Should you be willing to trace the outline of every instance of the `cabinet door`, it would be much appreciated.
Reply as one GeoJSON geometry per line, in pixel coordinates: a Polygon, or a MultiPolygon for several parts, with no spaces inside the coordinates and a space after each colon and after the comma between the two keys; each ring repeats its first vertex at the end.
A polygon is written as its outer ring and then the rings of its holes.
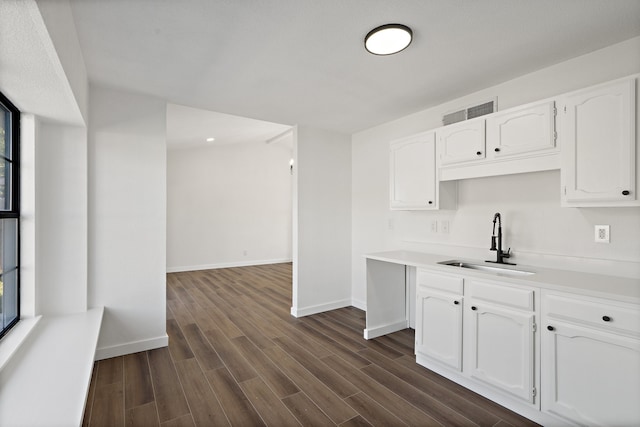
{"type": "Polygon", "coordinates": [[[417,289],[416,316],[415,351],[446,365],[460,371],[462,367],[462,297],[435,291],[421,287],[417,289]]]}
{"type": "Polygon", "coordinates": [[[390,147],[390,203],[392,209],[437,209],[436,190],[435,145],[435,137],[433,132],[429,132],[406,139],[393,142],[390,147]]]}
{"type": "Polygon", "coordinates": [[[517,108],[498,113],[488,117],[486,123],[487,143],[490,155],[494,158],[521,156],[555,149],[555,103],[551,101],[517,108]]]}
{"type": "Polygon", "coordinates": [[[482,303],[475,300],[468,300],[469,328],[469,344],[465,351],[465,356],[468,360],[466,367],[470,376],[496,387],[530,403],[534,403],[535,396],[534,385],[534,314],[529,312],[522,312],[482,303]]]}
{"type": "Polygon", "coordinates": [[[476,119],[444,127],[437,130],[438,152],[440,165],[447,165],[476,160],[485,159],[485,123],[484,119],[476,119]]]}
{"type": "Polygon", "coordinates": [[[559,322],[546,323],[542,335],[542,410],[563,417],[577,423],[585,425],[618,426],[640,425],[640,340],[596,331],[559,322]]]}
{"type": "Polygon", "coordinates": [[[563,109],[562,170],[564,188],[563,197],[566,202],[596,202],[629,201],[635,200],[635,144],[635,78],[577,92],[566,97],[566,104],[563,109]]]}

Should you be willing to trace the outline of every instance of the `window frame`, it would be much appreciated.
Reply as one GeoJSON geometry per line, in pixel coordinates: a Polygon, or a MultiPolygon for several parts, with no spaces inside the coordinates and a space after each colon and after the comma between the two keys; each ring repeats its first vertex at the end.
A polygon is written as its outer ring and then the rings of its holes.
{"type": "MultiPolygon", "coordinates": [[[[20,290],[20,117],[21,113],[9,99],[0,91],[0,105],[10,113],[10,128],[9,132],[5,134],[5,145],[10,140],[11,148],[11,159],[9,159],[11,166],[11,170],[9,175],[10,183],[9,187],[10,195],[10,210],[0,210],[0,220],[7,219],[16,219],[16,287],[17,298],[16,318],[6,325],[0,325],[0,339],[8,333],[20,320],[21,315],[20,312],[21,299],[20,290]]],[[[1,157],[6,158],[4,152],[1,157]]],[[[0,241],[0,245],[5,243],[0,241]]]]}

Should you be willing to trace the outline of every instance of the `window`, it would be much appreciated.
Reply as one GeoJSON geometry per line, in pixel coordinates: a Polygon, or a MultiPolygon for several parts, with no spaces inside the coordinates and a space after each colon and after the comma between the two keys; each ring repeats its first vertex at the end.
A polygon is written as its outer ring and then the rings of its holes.
{"type": "Polygon", "coordinates": [[[12,103],[0,93],[0,338],[18,322],[20,316],[19,309],[19,178],[19,147],[20,113],[12,103]]]}

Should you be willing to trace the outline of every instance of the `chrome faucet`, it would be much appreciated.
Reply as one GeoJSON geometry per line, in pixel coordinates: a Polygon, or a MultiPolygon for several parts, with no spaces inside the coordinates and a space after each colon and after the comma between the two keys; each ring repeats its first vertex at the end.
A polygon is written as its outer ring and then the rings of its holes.
{"type": "Polygon", "coordinates": [[[497,251],[497,257],[496,261],[485,261],[488,262],[502,264],[516,265],[517,264],[506,262],[503,260],[510,258],[510,247],[506,253],[502,249],[502,236],[501,217],[501,213],[495,213],[493,220],[493,230],[491,240],[491,251],[497,251]],[[496,236],[496,221],[498,224],[498,233],[496,236]]]}

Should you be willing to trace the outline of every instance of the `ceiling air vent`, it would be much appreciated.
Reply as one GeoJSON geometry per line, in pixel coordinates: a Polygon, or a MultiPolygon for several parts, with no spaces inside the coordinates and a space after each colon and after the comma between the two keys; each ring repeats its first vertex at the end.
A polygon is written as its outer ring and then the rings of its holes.
{"type": "Polygon", "coordinates": [[[442,119],[444,126],[470,119],[495,112],[497,103],[495,99],[491,101],[472,106],[450,113],[444,115],[442,119]]]}

